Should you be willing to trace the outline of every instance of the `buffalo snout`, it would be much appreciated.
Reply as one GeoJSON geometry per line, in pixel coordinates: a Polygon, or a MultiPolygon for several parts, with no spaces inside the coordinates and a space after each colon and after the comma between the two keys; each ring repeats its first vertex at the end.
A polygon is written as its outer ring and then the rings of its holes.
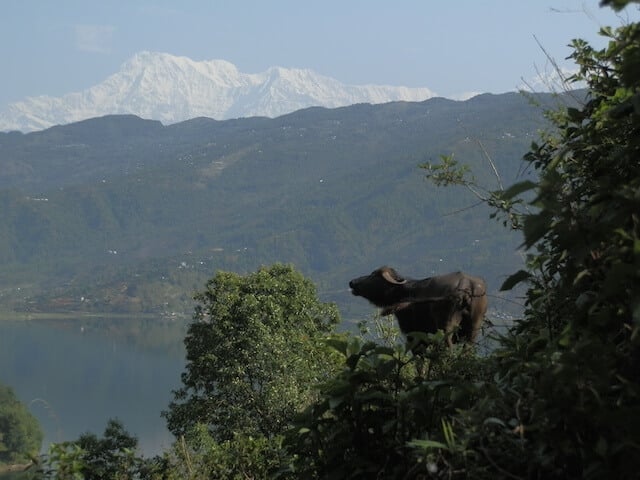
{"type": "Polygon", "coordinates": [[[349,286],[352,294],[358,296],[360,296],[361,293],[359,288],[362,278],[363,277],[358,277],[349,281],[349,286]]]}
{"type": "Polygon", "coordinates": [[[355,278],[348,282],[352,294],[356,296],[360,296],[375,302],[375,300],[379,295],[380,286],[377,278],[370,275],[355,278]]]}

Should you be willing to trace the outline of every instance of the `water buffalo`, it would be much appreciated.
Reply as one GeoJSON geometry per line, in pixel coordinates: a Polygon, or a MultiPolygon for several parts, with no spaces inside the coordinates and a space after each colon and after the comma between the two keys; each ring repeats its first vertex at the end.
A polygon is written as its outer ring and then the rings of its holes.
{"type": "Polygon", "coordinates": [[[352,293],[357,296],[362,296],[381,309],[383,315],[395,314],[401,331],[406,335],[412,332],[434,333],[441,329],[447,334],[447,342],[450,347],[457,341],[475,342],[487,309],[486,282],[482,279],[459,272],[417,280],[402,277],[392,268],[384,266],[374,271],[369,275],[356,278],[349,282],[352,293]]]}

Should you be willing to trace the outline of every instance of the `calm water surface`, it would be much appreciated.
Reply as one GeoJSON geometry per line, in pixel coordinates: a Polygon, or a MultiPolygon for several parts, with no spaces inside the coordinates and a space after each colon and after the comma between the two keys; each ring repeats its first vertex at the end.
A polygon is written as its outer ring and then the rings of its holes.
{"type": "Polygon", "coordinates": [[[155,455],[172,443],[172,437],[160,415],[172,398],[171,391],[179,387],[184,364],[181,337],[168,327],[151,330],[148,322],[137,324],[137,319],[117,320],[126,323],[126,328],[113,329],[109,320],[45,321],[0,321],[0,381],[12,387],[21,401],[25,402],[41,424],[45,434],[43,446],[45,450],[50,443],[77,439],[81,433],[91,432],[101,436],[109,418],[119,418],[129,433],[137,436],[143,455],[155,455]]]}

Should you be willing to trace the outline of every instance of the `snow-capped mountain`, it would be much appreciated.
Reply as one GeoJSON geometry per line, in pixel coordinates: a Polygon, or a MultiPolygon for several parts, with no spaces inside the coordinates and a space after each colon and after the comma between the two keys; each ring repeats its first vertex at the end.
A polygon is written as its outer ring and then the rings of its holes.
{"type": "Polygon", "coordinates": [[[233,64],[223,60],[197,61],[164,53],[142,52],[135,55],[123,64],[118,72],[110,76],[101,83],[81,92],[67,94],[56,98],[47,96],[29,97],[23,101],[11,104],[6,112],[0,113],[0,131],[18,130],[26,132],[110,114],[131,114],[169,124],[200,116],[221,119],[255,116],[273,117],[311,106],[337,107],[360,103],[382,103],[399,100],[421,101],[435,96],[429,89],[371,85],[348,85],[306,69],[293,69],[272,67],[261,73],[251,74],[240,72],[233,64]]]}

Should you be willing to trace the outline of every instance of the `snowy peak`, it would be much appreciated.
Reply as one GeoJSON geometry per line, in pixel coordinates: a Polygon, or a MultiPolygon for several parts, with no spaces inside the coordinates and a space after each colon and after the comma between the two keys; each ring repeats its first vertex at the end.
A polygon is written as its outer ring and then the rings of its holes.
{"type": "Polygon", "coordinates": [[[58,124],[64,124],[110,114],[131,114],[169,124],[197,117],[210,117],[219,120],[238,117],[261,116],[275,117],[311,106],[337,107],[360,103],[382,103],[401,100],[410,101],[421,101],[435,96],[428,88],[415,88],[369,85],[357,86],[344,84],[334,79],[320,75],[311,70],[270,67],[264,72],[253,74],[240,72],[234,64],[224,60],[195,61],[187,57],[144,51],[136,54],[123,63],[119,71],[89,89],[55,98],[47,96],[32,97],[10,105],[7,111],[0,114],[0,131],[16,130],[27,131],[40,130],[58,124]]]}
{"type": "Polygon", "coordinates": [[[239,87],[238,81],[241,75],[236,66],[229,62],[222,60],[213,60],[197,62],[187,57],[169,55],[169,54],[144,51],[133,56],[123,64],[119,72],[115,76],[122,74],[141,75],[149,79],[154,80],[179,76],[187,78],[205,78],[210,80],[216,85],[228,87],[239,87]]]}

